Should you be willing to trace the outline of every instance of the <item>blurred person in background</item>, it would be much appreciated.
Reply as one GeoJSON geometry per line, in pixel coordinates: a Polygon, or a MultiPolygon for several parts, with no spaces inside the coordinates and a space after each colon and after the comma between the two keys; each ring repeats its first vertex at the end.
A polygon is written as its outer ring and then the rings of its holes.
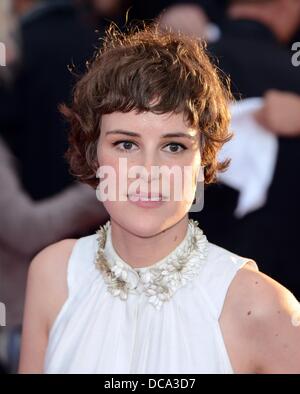
{"type": "Polygon", "coordinates": [[[209,42],[213,42],[219,39],[220,31],[216,25],[211,23],[205,9],[197,4],[190,3],[192,4],[178,3],[180,4],[175,4],[164,10],[160,15],[158,19],[160,28],[180,32],[199,38],[203,39],[209,42]]]}
{"type": "Polygon", "coordinates": [[[296,67],[293,67],[291,61],[292,53],[290,49],[290,41],[298,31],[300,24],[300,0],[230,0],[227,12],[227,18],[223,25],[223,34],[220,40],[209,48],[218,59],[220,67],[224,72],[232,78],[232,90],[237,98],[261,96],[269,89],[287,90],[296,93],[300,93],[299,80],[299,73],[296,67]]]}
{"type": "Polygon", "coordinates": [[[64,123],[57,108],[61,102],[68,101],[74,76],[70,70],[70,66],[74,68],[74,73],[79,73],[84,69],[85,63],[92,55],[100,33],[95,33],[94,28],[84,22],[70,0],[60,0],[44,1],[40,0],[24,1],[14,0],[15,8],[21,13],[20,28],[22,58],[10,94],[12,98],[8,116],[3,116],[0,108],[0,124],[7,131],[7,140],[20,163],[22,185],[31,197],[36,200],[49,197],[62,190],[72,182],[63,156],[67,145],[67,136],[64,123]]]}
{"type": "MultiPolygon", "coordinates": [[[[107,219],[107,214],[102,204],[98,202],[93,189],[73,182],[68,186],[48,197],[35,202],[24,187],[20,178],[23,164],[21,160],[13,154],[6,139],[10,140],[8,131],[15,116],[23,115],[32,116],[29,120],[34,122],[34,115],[26,112],[19,113],[17,93],[30,94],[30,85],[22,92],[18,92],[17,79],[22,73],[24,49],[20,50],[18,38],[18,26],[13,14],[12,2],[5,0],[0,3],[0,16],[1,20],[0,41],[5,44],[6,52],[6,67],[0,67],[0,100],[1,104],[0,143],[0,181],[1,185],[0,204],[1,227],[0,232],[0,301],[6,305],[6,326],[0,328],[0,359],[6,366],[8,371],[15,372],[18,362],[20,327],[22,319],[26,280],[28,266],[33,255],[46,246],[55,241],[78,234],[86,234],[107,219]],[[22,68],[15,68],[16,63],[22,68]]],[[[16,137],[26,140],[26,125],[14,123],[16,137]]],[[[29,1],[18,2],[22,7],[16,9],[22,14],[29,16],[28,11],[29,1]]],[[[42,150],[41,154],[47,154],[47,145],[36,146],[36,150],[42,150]]],[[[44,12],[41,2],[40,7],[35,8],[35,12],[44,12]]],[[[41,177],[47,179],[46,169],[42,169],[41,177]]],[[[50,114],[55,111],[50,104],[48,109],[50,114]]],[[[36,179],[37,188],[41,180],[36,179]]],[[[38,167],[43,163],[35,163],[38,167]]],[[[33,162],[35,157],[29,157],[33,162]]],[[[33,82],[35,75],[31,75],[33,82]]],[[[51,92],[46,90],[45,95],[51,92]]]]}
{"type": "MultiPolygon", "coordinates": [[[[291,289],[298,298],[300,297],[300,272],[298,246],[298,225],[300,218],[299,204],[300,196],[300,187],[297,180],[300,169],[300,164],[297,158],[300,150],[300,136],[286,136],[293,120],[285,118],[286,126],[279,130],[280,125],[275,125],[269,115],[269,108],[275,106],[274,96],[268,95],[259,117],[272,123],[270,129],[275,129],[278,136],[279,147],[274,176],[268,191],[268,197],[265,206],[239,219],[234,216],[239,194],[237,190],[223,184],[213,185],[206,190],[204,212],[190,215],[198,220],[211,238],[225,248],[229,248],[242,255],[251,254],[258,262],[262,262],[262,269],[291,289]],[[223,201],[222,207],[218,201],[223,201]],[[216,227],[215,223],[222,223],[216,227]]],[[[290,41],[298,30],[300,23],[300,0],[231,0],[228,5],[227,20],[223,25],[222,35],[219,41],[209,47],[220,69],[230,76],[232,89],[237,99],[241,98],[264,97],[270,89],[300,95],[300,72],[291,62],[292,53],[289,46],[290,41]]]]}
{"type": "Polygon", "coordinates": [[[205,40],[210,43],[217,41],[220,37],[224,20],[225,10],[227,4],[227,0],[190,0],[186,1],[180,0],[172,0],[170,6],[165,8],[158,18],[161,26],[175,31],[179,31],[205,40]]]}
{"type": "Polygon", "coordinates": [[[300,95],[292,93],[275,90],[269,90],[264,97],[264,106],[256,114],[256,118],[260,124],[271,131],[275,134],[280,136],[291,137],[300,136],[300,95]]]}

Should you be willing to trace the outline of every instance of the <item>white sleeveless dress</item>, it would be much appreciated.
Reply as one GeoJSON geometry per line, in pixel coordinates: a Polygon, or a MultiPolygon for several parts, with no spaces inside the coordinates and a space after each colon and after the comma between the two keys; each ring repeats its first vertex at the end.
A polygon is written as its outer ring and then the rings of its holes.
{"type": "Polygon", "coordinates": [[[198,226],[198,247],[189,259],[189,266],[182,285],[176,287],[176,281],[170,281],[176,289],[168,299],[162,302],[155,291],[156,287],[151,285],[152,278],[150,269],[159,269],[185,248],[191,236],[192,228],[190,219],[188,230],[184,239],[168,256],[149,267],[133,268],[118,256],[112,244],[110,222],[106,223],[107,232],[104,253],[113,268],[117,268],[119,273],[126,271],[126,280],[132,289],[124,298],[117,289],[114,293],[110,290],[105,277],[95,264],[98,248],[98,233],[77,239],[69,259],[67,279],[69,294],[50,331],[44,366],[44,373],[81,373],[144,374],[167,373],[171,374],[208,373],[234,373],[230,361],[220,329],[219,320],[227,291],[237,271],[248,262],[258,269],[255,261],[236,255],[208,241],[198,226]],[[139,276],[143,275],[148,285],[148,294],[145,290],[139,276]]]}

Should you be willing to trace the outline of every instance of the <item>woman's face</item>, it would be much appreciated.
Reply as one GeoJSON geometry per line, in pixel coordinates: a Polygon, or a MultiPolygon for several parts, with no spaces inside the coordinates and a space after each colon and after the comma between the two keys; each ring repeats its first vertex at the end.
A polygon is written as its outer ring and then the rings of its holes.
{"type": "Polygon", "coordinates": [[[100,137],[98,141],[97,152],[99,167],[97,174],[99,181],[97,195],[102,201],[111,218],[121,226],[134,234],[145,237],[154,235],[176,224],[187,214],[193,202],[199,172],[202,171],[201,164],[199,131],[190,127],[184,120],[183,114],[155,114],[151,112],[139,113],[132,111],[127,113],[116,112],[102,116],[100,137]]]}

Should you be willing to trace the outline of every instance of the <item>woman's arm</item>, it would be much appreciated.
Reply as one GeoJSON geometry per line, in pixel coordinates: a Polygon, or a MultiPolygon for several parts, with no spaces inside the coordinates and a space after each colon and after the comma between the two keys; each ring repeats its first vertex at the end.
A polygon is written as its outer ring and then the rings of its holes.
{"type": "Polygon", "coordinates": [[[72,239],[67,239],[49,246],[40,252],[32,261],[29,270],[28,276],[25,307],[22,336],[21,351],[19,369],[19,373],[43,373],[44,359],[48,341],[48,333],[55,319],[68,296],[67,281],[67,267],[70,256],[76,240],[72,239]]]}
{"type": "Polygon", "coordinates": [[[234,370],[239,373],[300,373],[300,304],[290,291],[268,276],[246,266],[237,273],[228,291],[221,316],[220,323],[225,341],[234,370]]]}
{"type": "Polygon", "coordinates": [[[87,231],[91,228],[101,224],[108,219],[108,215],[103,205],[97,200],[95,191],[87,185],[79,184],[71,186],[54,196],[38,202],[32,201],[22,188],[19,181],[15,166],[14,158],[10,153],[4,142],[0,138],[0,182],[1,186],[0,203],[0,214],[1,218],[0,235],[0,239],[1,243],[20,254],[26,255],[30,258],[44,247],[61,239],[73,236],[87,231]]]}
{"type": "Polygon", "coordinates": [[[256,342],[258,371],[262,373],[273,373],[277,374],[281,373],[288,374],[292,373],[296,374],[300,374],[300,304],[293,294],[280,284],[264,274],[259,274],[260,288],[257,292],[257,305],[258,315],[253,330],[255,330],[256,342]]]}

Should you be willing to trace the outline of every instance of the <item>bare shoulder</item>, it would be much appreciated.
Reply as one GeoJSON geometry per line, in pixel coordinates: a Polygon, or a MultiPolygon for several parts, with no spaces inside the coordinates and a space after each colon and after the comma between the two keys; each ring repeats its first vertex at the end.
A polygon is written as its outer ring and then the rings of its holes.
{"type": "Polygon", "coordinates": [[[246,265],[238,271],[229,288],[225,302],[230,305],[232,313],[237,314],[240,318],[242,314],[247,317],[251,316],[256,324],[260,321],[263,323],[268,322],[271,318],[289,310],[297,311],[299,307],[299,303],[291,292],[282,285],[267,275],[261,272],[256,270],[249,265],[246,265]]]}
{"type": "Polygon", "coordinates": [[[229,345],[233,350],[233,355],[236,355],[236,364],[238,371],[240,366],[242,371],[270,373],[300,373],[300,304],[291,292],[279,283],[263,273],[255,270],[248,264],[238,271],[229,288],[225,301],[220,321],[229,345]],[[239,356],[242,347],[249,350],[242,352],[245,356],[239,356]]]}
{"type": "Polygon", "coordinates": [[[67,279],[67,270],[69,258],[77,239],[67,239],[62,241],[55,243],[45,248],[34,257],[30,265],[28,275],[23,323],[21,350],[19,368],[19,373],[42,373],[43,369],[45,352],[47,347],[49,331],[58,313],[68,296],[67,279]]]}
{"type": "Polygon", "coordinates": [[[50,276],[55,275],[60,276],[62,271],[66,270],[67,264],[73,248],[77,240],[75,239],[66,239],[50,245],[43,249],[35,256],[31,262],[29,270],[29,276],[44,276],[49,277],[48,274],[50,274],[50,276]]]}
{"type": "Polygon", "coordinates": [[[67,284],[67,271],[69,259],[77,239],[66,239],[50,245],[39,252],[32,261],[29,268],[27,292],[33,291],[38,296],[39,302],[43,303],[44,310],[47,311],[47,324],[50,326],[54,319],[56,314],[67,297],[68,293],[67,284]],[[50,293],[52,297],[48,297],[50,293]]]}

